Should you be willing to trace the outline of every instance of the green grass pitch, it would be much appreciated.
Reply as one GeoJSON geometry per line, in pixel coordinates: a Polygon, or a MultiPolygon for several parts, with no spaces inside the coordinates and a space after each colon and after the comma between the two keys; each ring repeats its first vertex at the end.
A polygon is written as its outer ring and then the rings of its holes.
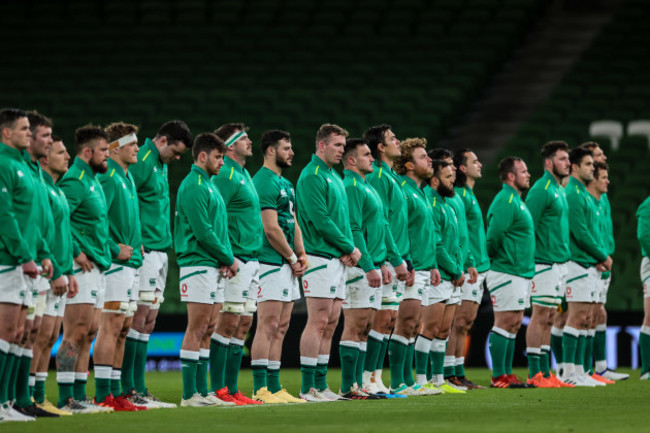
{"type": "MultiPolygon", "coordinates": [[[[297,405],[220,408],[184,408],[133,413],[118,413],[71,416],[57,419],[42,419],[28,423],[3,423],[0,432],[35,432],[61,433],[98,432],[124,433],[163,432],[282,432],[347,432],[352,431],[415,432],[419,431],[527,433],[536,432],[640,432],[648,430],[647,403],[650,396],[650,382],[638,380],[638,371],[621,370],[632,374],[629,380],[598,388],[511,390],[493,389],[471,391],[464,395],[444,395],[375,401],[355,401],[297,405]]],[[[161,399],[179,403],[181,388],[180,372],[165,373],[150,373],[147,377],[148,387],[161,399]]],[[[287,369],[280,372],[283,383],[291,393],[297,394],[300,381],[300,371],[287,369]]],[[[468,369],[468,377],[483,384],[488,384],[489,371],[485,369],[468,369]]],[[[250,370],[242,370],[239,387],[248,394],[253,387],[250,370]]],[[[56,395],[55,373],[51,372],[48,381],[47,393],[54,402],[56,395]]],[[[331,370],[328,374],[329,385],[334,389],[340,382],[340,370],[331,370]]],[[[94,394],[92,374],[88,383],[88,393],[94,394]]],[[[515,372],[524,377],[525,371],[521,369],[515,372]]]]}

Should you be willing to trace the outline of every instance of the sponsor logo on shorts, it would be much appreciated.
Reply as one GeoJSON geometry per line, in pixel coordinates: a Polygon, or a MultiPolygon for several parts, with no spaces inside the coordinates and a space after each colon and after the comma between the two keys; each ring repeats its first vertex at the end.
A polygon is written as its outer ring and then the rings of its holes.
{"type": "Polygon", "coordinates": [[[375,296],[370,296],[369,301],[372,303],[376,302],[375,301],[375,296]]]}
{"type": "Polygon", "coordinates": [[[127,289],[127,296],[130,297],[132,293],[132,290],[131,289],[127,289]]]}
{"type": "Polygon", "coordinates": [[[536,293],[536,286],[534,281],[532,282],[531,283],[531,291],[532,293],[536,293]]]}
{"type": "Polygon", "coordinates": [[[189,296],[187,294],[188,287],[185,283],[181,285],[181,297],[185,297],[189,296]]]}
{"type": "Polygon", "coordinates": [[[473,297],[474,296],[477,296],[478,294],[478,292],[475,288],[472,292],[473,297]]]}
{"type": "Polygon", "coordinates": [[[517,302],[518,302],[519,305],[524,305],[524,300],[523,298],[519,298],[517,302]]]}
{"type": "Polygon", "coordinates": [[[423,289],[418,289],[418,295],[421,295],[419,296],[423,295],[423,289]]]}
{"type": "Polygon", "coordinates": [[[491,296],[491,300],[494,307],[497,307],[497,301],[496,296],[491,296]]]}
{"type": "Polygon", "coordinates": [[[330,288],[330,292],[331,294],[335,294],[336,292],[336,286],[331,286],[330,288]]]}
{"type": "Polygon", "coordinates": [[[303,283],[304,293],[310,293],[309,289],[308,291],[309,284],[307,280],[303,280],[303,283]]]}
{"type": "Polygon", "coordinates": [[[23,290],[21,290],[19,294],[20,298],[24,298],[25,294],[25,291],[23,290]]]}
{"type": "Polygon", "coordinates": [[[288,296],[289,292],[289,290],[287,289],[283,289],[283,293],[282,291],[284,297],[288,296]]]}
{"type": "Polygon", "coordinates": [[[91,297],[96,298],[98,293],[97,290],[91,290],[91,297]]]}
{"type": "Polygon", "coordinates": [[[566,287],[566,298],[572,298],[572,288],[570,287],[566,287]]]}
{"type": "Polygon", "coordinates": [[[150,278],[149,281],[149,285],[153,287],[156,285],[156,278],[150,278]]]}
{"type": "Polygon", "coordinates": [[[214,300],[216,297],[216,292],[210,292],[210,299],[214,300]]]}

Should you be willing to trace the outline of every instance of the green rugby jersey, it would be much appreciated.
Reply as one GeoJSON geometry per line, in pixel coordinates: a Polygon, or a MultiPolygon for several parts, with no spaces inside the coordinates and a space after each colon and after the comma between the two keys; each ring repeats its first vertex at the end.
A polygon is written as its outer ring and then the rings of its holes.
{"type": "Polygon", "coordinates": [[[34,182],[28,168],[19,151],[3,143],[0,143],[0,227],[0,265],[10,266],[19,265],[37,259],[36,244],[40,235],[37,224],[37,210],[33,203],[34,191],[34,182]]]}
{"type": "Polygon", "coordinates": [[[567,199],[569,206],[569,220],[571,260],[584,266],[590,266],[602,262],[607,259],[608,255],[606,250],[599,240],[601,236],[600,225],[600,213],[593,198],[586,188],[580,181],[573,177],[571,177],[566,188],[567,199]]]}
{"type": "Polygon", "coordinates": [[[302,171],[297,184],[297,201],[299,225],[302,231],[305,248],[307,253],[332,257],[339,257],[353,252],[355,248],[349,220],[348,202],[343,182],[340,176],[334,169],[329,167],[321,158],[314,154],[311,160],[302,171]]]}
{"type": "Polygon", "coordinates": [[[445,203],[453,210],[457,221],[458,235],[458,241],[462,256],[461,264],[463,271],[467,270],[468,268],[476,266],[475,261],[471,252],[469,245],[468,229],[467,225],[465,205],[462,199],[455,193],[453,197],[444,198],[445,203]]]}
{"type": "Polygon", "coordinates": [[[212,181],[217,187],[224,201],[228,215],[228,229],[232,251],[234,255],[247,260],[253,259],[257,260],[262,251],[263,240],[264,236],[259,198],[253,182],[249,172],[238,163],[225,155],[224,164],[217,176],[212,176],[212,181]]]}
{"type": "Polygon", "coordinates": [[[412,179],[407,176],[400,176],[401,183],[400,184],[404,191],[406,197],[408,213],[408,231],[411,248],[410,253],[412,264],[415,270],[429,270],[437,267],[436,254],[436,229],[433,214],[433,209],[424,192],[412,179]]]}
{"type": "Polygon", "coordinates": [[[600,204],[601,209],[604,213],[603,217],[604,225],[604,234],[605,244],[608,255],[613,255],[615,251],[615,244],[613,230],[613,223],[611,213],[611,207],[607,193],[601,195],[600,204]]]}
{"type": "Polygon", "coordinates": [[[174,223],[174,243],[179,267],[200,266],[205,266],[218,268],[224,265],[229,266],[233,264],[234,258],[228,237],[228,218],[225,204],[215,185],[210,182],[208,174],[198,166],[192,165],[190,172],[182,182],[178,190],[174,223]]]}
{"type": "Polygon", "coordinates": [[[112,251],[119,251],[119,243],[131,246],[134,250],[131,259],[124,261],[116,259],[114,254],[113,263],[134,268],[142,266],[143,258],[141,252],[142,239],[137,192],[132,176],[127,172],[116,162],[109,158],[107,173],[97,175],[104,192],[108,210],[109,234],[110,234],[109,243],[112,251]]]}
{"type": "Polygon", "coordinates": [[[169,187],[168,178],[168,166],[161,161],[159,151],[151,139],[147,138],[144,144],[140,149],[137,156],[137,163],[129,166],[129,172],[133,179],[138,196],[142,242],[145,250],[155,250],[164,251],[172,246],[169,187]]]}
{"type": "Polygon", "coordinates": [[[642,256],[650,258],[650,196],[643,201],[643,202],[638,208],[636,213],[637,221],[637,237],[640,243],[641,247],[642,256]]]}
{"type": "MultiPolygon", "coordinates": [[[[603,194],[600,199],[598,199],[590,193],[590,197],[593,201],[595,205],[598,210],[599,216],[599,225],[598,229],[601,236],[596,239],[599,243],[601,247],[608,251],[609,245],[608,246],[609,241],[605,235],[609,229],[612,224],[611,221],[611,215],[608,215],[606,207],[610,204],[602,199],[606,196],[603,194]]],[[[611,275],[611,269],[610,271],[601,272],[601,279],[608,279],[611,275]]]]}
{"type": "Polygon", "coordinates": [[[463,200],[465,206],[467,226],[470,252],[475,264],[476,269],[479,273],[486,272],[490,267],[490,260],[487,253],[485,227],[482,212],[479,203],[470,187],[466,186],[462,187],[455,187],[456,195],[463,200]]]}
{"type": "MultiPolygon", "coordinates": [[[[389,255],[387,246],[390,244],[394,245],[388,223],[385,219],[382,200],[372,186],[366,182],[362,176],[354,171],[344,170],[344,183],[348,200],[350,223],[355,246],[359,249],[362,255],[358,265],[366,272],[380,267],[387,259],[389,255]]],[[[391,254],[391,264],[398,266],[403,261],[395,249],[394,249],[391,254]]]]}
{"type": "MultiPolygon", "coordinates": [[[[284,234],[289,245],[294,249],[295,229],[295,191],[290,181],[283,177],[278,175],[270,169],[266,167],[262,167],[253,177],[253,182],[258,195],[261,210],[271,209],[276,211],[278,224],[284,234]]],[[[259,259],[262,262],[278,265],[289,263],[271,245],[266,236],[264,236],[262,249],[259,259]]]]}
{"type": "Polygon", "coordinates": [[[564,189],[549,171],[545,171],[544,175],[535,183],[528,193],[525,202],[533,218],[535,226],[535,262],[544,264],[563,263],[569,260],[571,256],[569,245],[569,207],[564,189]]]}
{"type": "Polygon", "coordinates": [[[376,190],[383,202],[384,214],[387,221],[388,221],[391,233],[395,246],[389,245],[389,251],[396,250],[402,258],[409,259],[410,245],[408,231],[408,213],[405,194],[400,185],[401,181],[397,174],[383,161],[373,163],[374,171],[366,176],[366,181],[376,190]]]}
{"type": "Polygon", "coordinates": [[[460,278],[464,270],[463,266],[465,257],[461,248],[460,241],[459,224],[456,212],[449,204],[450,200],[441,196],[438,192],[429,186],[425,186],[424,191],[431,204],[433,211],[433,217],[435,224],[437,241],[436,248],[436,259],[441,278],[446,281],[460,278]]]}
{"type": "Polygon", "coordinates": [[[491,270],[531,279],[535,273],[535,236],[533,219],[529,211],[516,190],[507,184],[503,184],[501,191],[496,195],[488,210],[487,219],[488,225],[486,239],[487,252],[491,260],[491,270]]]}
{"type": "Polygon", "coordinates": [[[32,177],[34,186],[34,191],[33,204],[36,209],[37,220],[36,224],[38,225],[39,235],[42,239],[37,256],[37,262],[47,258],[51,259],[53,266],[53,274],[52,278],[55,279],[62,275],[56,260],[50,250],[50,246],[54,243],[54,233],[57,229],[54,225],[52,214],[47,197],[47,193],[42,174],[42,170],[39,163],[32,161],[31,156],[26,150],[22,150],[22,155],[32,177]]]}
{"type": "Polygon", "coordinates": [[[93,171],[87,163],[77,156],[68,171],[60,181],[60,187],[63,191],[67,199],[71,215],[71,229],[74,241],[73,240],[74,256],[78,255],[80,251],[84,252],[92,262],[96,264],[101,271],[106,270],[110,267],[112,258],[118,254],[119,250],[111,250],[109,246],[109,229],[106,201],[103,190],[93,171]]]}
{"type": "Polygon", "coordinates": [[[52,178],[47,172],[43,171],[42,173],[46,188],[48,201],[50,206],[53,219],[54,235],[54,241],[51,247],[52,253],[56,260],[63,275],[71,275],[73,268],[73,241],[70,224],[70,209],[65,195],[59,186],[55,184],[52,178]]]}

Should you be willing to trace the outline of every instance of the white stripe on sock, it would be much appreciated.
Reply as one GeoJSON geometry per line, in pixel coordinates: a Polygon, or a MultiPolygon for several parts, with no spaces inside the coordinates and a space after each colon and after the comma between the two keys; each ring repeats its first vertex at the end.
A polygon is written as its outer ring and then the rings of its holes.
{"type": "Polygon", "coordinates": [[[405,345],[403,346],[408,346],[409,344],[409,342],[407,338],[396,334],[393,334],[391,338],[391,340],[393,340],[399,343],[405,345]]]}
{"type": "Polygon", "coordinates": [[[216,341],[224,345],[229,345],[230,343],[230,338],[225,337],[215,332],[215,333],[212,334],[211,339],[216,341]]]}
{"type": "Polygon", "coordinates": [[[574,328],[567,326],[565,326],[563,330],[563,333],[570,335],[576,338],[578,338],[580,335],[580,331],[574,328]]]}
{"type": "Polygon", "coordinates": [[[415,345],[415,351],[427,353],[431,350],[432,340],[428,339],[425,337],[421,335],[419,335],[416,340],[415,345]]]}
{"type": "Polygon", "coordinates": [[[281,361],[270,361],[269,359],[268,364],[268,369],[271,370],[279,370],[281,366],[281,361]]]}
{"type": "Polygon", "coordinates": [[[198,361],[200,355],[199,351],[180,350],[180,358],[182,359],[193,360],[198,361]]]}
{"type": "Polygon", "coordinates": [[[257,359],[255,360],[251,360],[251,366],[268,366],[269,364],[269,363],[268,359],[257,359]]]}
{"type": "Polygon", "coordinates": [[[200,358],[203,358],[208,359],[210,356],[210,349],[208,349],[200,348],[199,353],[200,358]]]}
{"type": "Polygon", "coordinates": [[[322,365],[323,364],[328,364],[329,362],[330,355],[328,354],[319,354],[317,359],[317,363],[322,365]]]}
{"type": "Polygon", "coordinates": [[[311,366],[315,367],[317,365],[318,361],[318,359],[317,358],[305,357],[301,356],[300,359],[300,364],[306,366],[311,366]]]}
{"type": "MultiPolygon", "coordinates": [[[[347,340],[342,340],[339,342],[339,346],[348,347],[350,348],[359,349],[360,343],[355,341],[347,340]]],[[[321,355],[319,355],[318,363],[327,363],[325,362],[321,362],[321,355]]]]}
{"type": "Polygon", "coordinates": [[[510,338],[510,333],[503,329],[495,326],[494,325],[490,332],[493,332],[506,338],[510,338]]]}

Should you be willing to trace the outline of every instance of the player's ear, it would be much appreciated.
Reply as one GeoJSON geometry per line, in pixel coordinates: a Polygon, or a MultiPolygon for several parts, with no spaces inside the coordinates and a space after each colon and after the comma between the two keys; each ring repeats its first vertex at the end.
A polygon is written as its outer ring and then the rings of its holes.
{"type": "Polygon", "coordinates": [[[407,171],[411,171],[414,170],[414,163],[411,161],[407,161],[405,164],[405,169],[406,167],[407,171]]]}

